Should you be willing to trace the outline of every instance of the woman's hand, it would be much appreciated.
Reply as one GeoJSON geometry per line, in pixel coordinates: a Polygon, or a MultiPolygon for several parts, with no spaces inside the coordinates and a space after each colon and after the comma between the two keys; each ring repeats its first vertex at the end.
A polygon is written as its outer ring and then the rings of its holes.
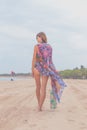
{"type": "Polygon", "coordinates": [[[34,69],[32,67],[32,77],[34,77],[34,69]]]}

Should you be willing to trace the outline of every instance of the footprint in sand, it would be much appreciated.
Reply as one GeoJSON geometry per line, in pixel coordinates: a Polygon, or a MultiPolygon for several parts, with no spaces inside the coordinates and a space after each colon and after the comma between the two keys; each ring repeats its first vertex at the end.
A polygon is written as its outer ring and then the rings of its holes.
{"type": "Polygon", "coordinates": [[[27,118],[26,120],[25,118],[24,122],[28,122],[27,118]]]}
{"type": "Polygon", "coordinates": [[[79,128],[82,130],[87,130],[87,127],[83,126],[79,128]]]}
{"type": "Polygon", "coordinates": [[[34,124],[29,124],[30,127],[36,127],[38,125],[34,124]]]}
{"type": "Polygon", "coordinates": [[[73,112],[73,110],[68,110],[69,113],[73,112]]]}
{"type": "Polygon", "coordinates": [[[75,122],[75,120],[73,119],[68,119],[69,122],[75,122]]]}
{"type": "Polygon", "coordinates": [[[35,124],[31,123],[29,123],[30,122],[26,119],[25,118],[24,123],[28,123],[31,128],[32,127],[36,127],[38,125],[34,123],[35,124]]]}
{"type": "Polygon", "coordinates": [[[68,110],[68,113],[73,114],[74,111],[74,114],[77,110],[77,108],[76,107],[72,107],[72,108],[68,110]]]}
{"type": "Polygon", "coordinates": [[[83,130],[87,130],[87,125],[83,122],[84,123],[80,123],[80,127],[81,126],[80,128],[83,130]]]}

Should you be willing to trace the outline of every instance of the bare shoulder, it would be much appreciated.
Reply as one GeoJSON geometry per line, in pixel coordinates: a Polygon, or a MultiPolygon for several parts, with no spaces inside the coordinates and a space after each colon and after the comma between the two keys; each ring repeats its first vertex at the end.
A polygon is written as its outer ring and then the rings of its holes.
{"type": "Polygon", "coordinates": [[[52,50],[52,47],[49,43],[48,45],[52,50]]]}
{"type": "Polygon", "coordinates": [[[37,51],[38,47],[37,43],[35,46],[34,44],[34,51],[37,51]]]}
{"type": "Polygon", "coordinates": [[[37,43],[35,46],[34,44],[34,49],[38,48],[37,47],[37,43]]]}

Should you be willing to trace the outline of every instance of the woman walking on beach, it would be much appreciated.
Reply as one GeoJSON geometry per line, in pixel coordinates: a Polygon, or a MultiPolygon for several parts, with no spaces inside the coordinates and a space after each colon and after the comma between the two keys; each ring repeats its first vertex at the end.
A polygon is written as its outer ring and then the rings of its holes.
{"type": "Polygon", "coordinates": [[[36,87],[36,93],[38,104],[38,108],[40,112],[42,110],[42,106],[44,102],[46,95],[46,88],[49,77],[51,78],[51,82],[52,90],[53,90],[55,99],[59,102],[60,102],[60,98],[62,94],[64,87],[66,87],[66,85],[62,79],[59,75],[53,63],[52,58],[52,49],[51,45],[47,42],[47,38],[45,33],[43,32],[41,32],[36,35],[36,39],[38,43],[34,46],[34,51],[32,61],[32,74],[35,79],[36,87]],[[41,83],[40,78],[42,78],[42,82],[41,83]]]}

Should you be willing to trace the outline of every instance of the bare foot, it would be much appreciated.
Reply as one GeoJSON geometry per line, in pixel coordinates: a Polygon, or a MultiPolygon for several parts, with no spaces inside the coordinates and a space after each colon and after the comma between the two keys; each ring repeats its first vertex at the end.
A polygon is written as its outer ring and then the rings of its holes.
{"type": "Polygon", "coordinates": [[[39,111],[42,111],[41,107],[40,109],[39,107],[39,111]]]}
{"type": "Polygon", "coordinates": [[[38,110],[41,111],[42,111],[42,109],[38,104],[38,110]]]}

